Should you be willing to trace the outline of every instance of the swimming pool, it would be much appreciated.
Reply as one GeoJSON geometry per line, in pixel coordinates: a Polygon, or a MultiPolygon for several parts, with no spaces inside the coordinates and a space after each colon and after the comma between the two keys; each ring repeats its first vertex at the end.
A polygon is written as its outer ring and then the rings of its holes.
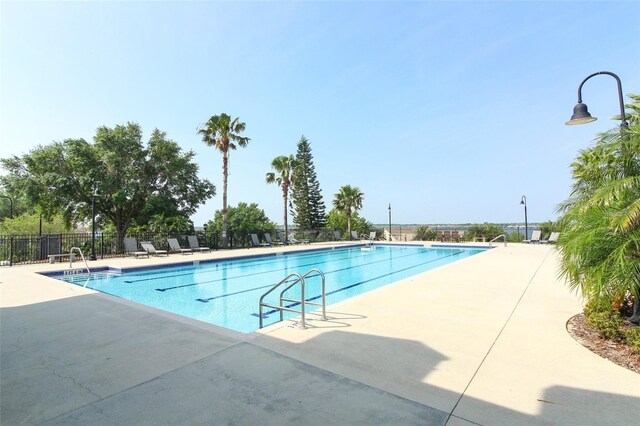
{"type": "MultiPolygon", "coordinates": [[[[258,305],[260,297],[270,288],[291,273],[304,274],[314,268],[321,270],[326,278],[326,293],[327,305],[332,304],[403,279],[481,252],[487,248],[447,247],[429,247],[413,245],[375,245],[363,247],[359,246],[284,253],[274,253],[257,256],[219,260],[195,261],[176,265],[125,269],[111,268],[93,272],[89,275],[64,271],[48,275],[61,280],[86,287],[128,300],[244,333],[254,332],[259,327],[258,305]]],[[[322,282],[317,274],[306,279],[306,300],[318,299],[322,282]]],[[[279,320],[279,312],[268,310],[262,314],[266,326],[279,320]]],[[[307,311],[318,308],[308,307],[307,311]]]]}

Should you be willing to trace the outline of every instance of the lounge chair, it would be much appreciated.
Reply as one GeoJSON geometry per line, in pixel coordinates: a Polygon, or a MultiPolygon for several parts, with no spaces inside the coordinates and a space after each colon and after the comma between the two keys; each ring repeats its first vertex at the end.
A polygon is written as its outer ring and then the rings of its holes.
{"type": "Polygon", "coordinates": [[[266,243],[262,243],[260,242],[258,237],[257,234],[253,233],[255,234],[251,234],[252,245],[255,247],[263,246],[270,246],[270,244],[266,243]]]}
{"type": "Polygon", "coordinates": [[[536,230],[532,232],[532,234],[531,238],[527,240],[528,239],[523,240],[524,243],[540,243],[541,235],[541,230],[536,230]]]}
{"type": "Polygon", "coordinates": [[[197,236],[195,235],[190,235],[187,237],[190,249],[195,252],[195,251],[199,251],[201,252],[206,251],[210,252],[212,250],[208,247],[200,247],[198,241],[197,236]]]}
{"type": "Polygon", "coordinates": [[[369,235],[368,239],[372,242],[376,240],[377,233],[375,232],[377,231],[371,231],[369,234],[369,235]]]}
{"type": "Polygon", "coordinates": [[[293,244],[309,244],[309,240],[299,240],[295,238],[294,234],[289,234],[288,241],[293,244]]]}
{"type": "Polygon", "coordinates": [[[274,242],[272,238],[270,233],[264,233],[264,238],[266,242],[270,245],[284,245],[284,242],[280,241],[276,241],[274,242]]]}
{"type": "Polygon", "coordinates": [[[351,231],[351,238],[352,240],[356,240],[359,239],[357,231],[351,231]]]}
{"type": "Polygon", "coordinates": [[[177,239],[175,238],[167,238],[167,241],[169,245],[169,251],[172,252],[178,252],[183,254],[193,254],[193,250],[181,247],[177,239]]]}
{"type": "Polygon", "coordinates": [[[167,255],[168,257],[168,252],[165,250],[156,250],[152,243],[150,242],[140,242],[140,244],[145,251],[150,255],[153,255],[157,256],[162,255],[167,255]]]}
{"type": "Polygon", "coordinates": [[[337,241],[341,241],[344,239],[341,236],[341,235],[340,231],[336,230],[333,231],[334,235],[334,239],[337,241]]]}
{"type": "Polygon", "coordinates": [[[138,248],[137,239],[133,237],[125,237],[123,241],[124,245],[124,249],[125,255],[134,255],[136,258],[140,256],[145,256],[149,257],[149,254],[145,251],[139,251],[138,248]]]}
{"type": "Polygon", "coordinates": [[[547,240],[542,240],[541,243],[549,244],[553,244],[557,243],[560,232],[552,232],[547,240]]]}

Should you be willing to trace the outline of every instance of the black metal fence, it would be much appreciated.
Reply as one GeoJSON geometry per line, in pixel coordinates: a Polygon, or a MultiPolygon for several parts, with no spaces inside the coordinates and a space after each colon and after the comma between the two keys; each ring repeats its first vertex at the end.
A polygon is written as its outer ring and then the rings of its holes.
{"type": "MultiPolygon", "coordinates": [[[[87,260],[91,257],[93,247],[97,259],[120,257],[124,256],[123,241],[118,239],[117,233],[96,233],[92,245],[92,233],[65,233],[34,235],[0,235],[0,265],[7,266],[23,264],[43,263],[49,261],[49,255],[69,253],[73,247],[79,247],[87,260]]],[[[134,237],[139,241],[149,241],[158,249],[168,249],[167,238],[177,238],[181,246],[188,247],[187,234],[171,233],[167,234],[145,233],[134,233],[126,236],[134,237]]],[[[229,230],[228,249],[252,248],[251,234],[256,232],[262,240],[264,232],[270,232],[261,230],[236,232],[229,230]]],[[[329,229],[315,230],[295,230],[289,229],[289,233],[294,234],[296,239],[303,239],[312,242],[331,241],[336,239],[333,231],[329,229]]],[[[209,247],[215,250],[221,248],[221,239],[218,233],[195,232],[200,246],[209,247]]],[[[273,230],[272,237],[277,238],[278,233],[284,234],[284,230],[273,230]]]]}

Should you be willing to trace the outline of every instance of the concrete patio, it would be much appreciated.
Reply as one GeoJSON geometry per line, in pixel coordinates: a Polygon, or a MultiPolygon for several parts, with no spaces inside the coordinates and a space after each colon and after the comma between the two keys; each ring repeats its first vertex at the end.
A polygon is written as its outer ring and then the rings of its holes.
{"type": "MultiPolygon", "coordinates": [[[[69,268],[68,264],[3,267],[0,271],[0,424],[31,424],[90,425],[133,424],[337,424],[503,425],[526,424],[635,424],[640,416],[640,376],[597,356],[573,340],[566,331],[565,322],[581,310],[580,300],[557,277],[558,255],[553,246],[508,244],[328,307],[329,321],[314,320],[305,331],[286,321],[246,335],[149,308],[35,274],[40,271],[69,268]]],[[[144,259],[113,259],[97,261],[91,264],[119,266],[177,262],[265,252],[283,247],[144,259]]]]}

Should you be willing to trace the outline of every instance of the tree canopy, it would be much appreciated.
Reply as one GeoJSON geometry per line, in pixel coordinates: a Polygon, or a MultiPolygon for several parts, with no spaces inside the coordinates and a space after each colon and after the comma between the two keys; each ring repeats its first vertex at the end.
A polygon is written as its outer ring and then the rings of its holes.
{"type": "Polygon", "coordinates": [[[177,143],[167,138],[165,133],[155,128],[145,146],[142,140],[142,130],[138,124],[129,123],[111,128],[105,126],[98,128],[93,143],[80,139],[68,139],[35,148],[28,154],[0,160],[3,167],[8,173],[0,178],[2,184],[8,192],[24,199],[38,208],[47,219],[60,212],[67,225],[87,221],[91,216],[91,207],[95,188],[98,195],[95,200],[98,223],[113,225],[121,237],[136,220],[168,211],[187,217],[194,213],[200,204],[215,195],[215,186],[207,180],[198,178],[198,166],[192,161],[195,154],[191,151],[183,152],[177,143]],[[162,205],[162,211],[150,211],[150,200],[162,200],[154,205],[162,205]]]}
{"type": "MultiPolygon", "coordinates": [[[[241,201],[236,208],[229,205],[227,213],[229,230],[236,240],[243,244],[250,233],[259,233],[270,232],[274,230],[276,226],[266,215],[264,210],[260,209],[256,203],[248,204],[241,201]]],[[[220,234],[222,230],[223,222],[222,214],[221,210],[217,210],[214,216],[214,220],[207,223],[209,232],[220,234]]]]}
{"type": "Polygon", "coordinates": [[[347,232],[350,238],[352,226],[351,220],[353,212],[361,209],[364,197],[364,195],[358,187],[353,187],[350,185],[346,185],[341,187],[338,193],[336,193],[333,202],[334,208],[340,212],[344,213],[346,215],[347,223],[347,232]]]}

